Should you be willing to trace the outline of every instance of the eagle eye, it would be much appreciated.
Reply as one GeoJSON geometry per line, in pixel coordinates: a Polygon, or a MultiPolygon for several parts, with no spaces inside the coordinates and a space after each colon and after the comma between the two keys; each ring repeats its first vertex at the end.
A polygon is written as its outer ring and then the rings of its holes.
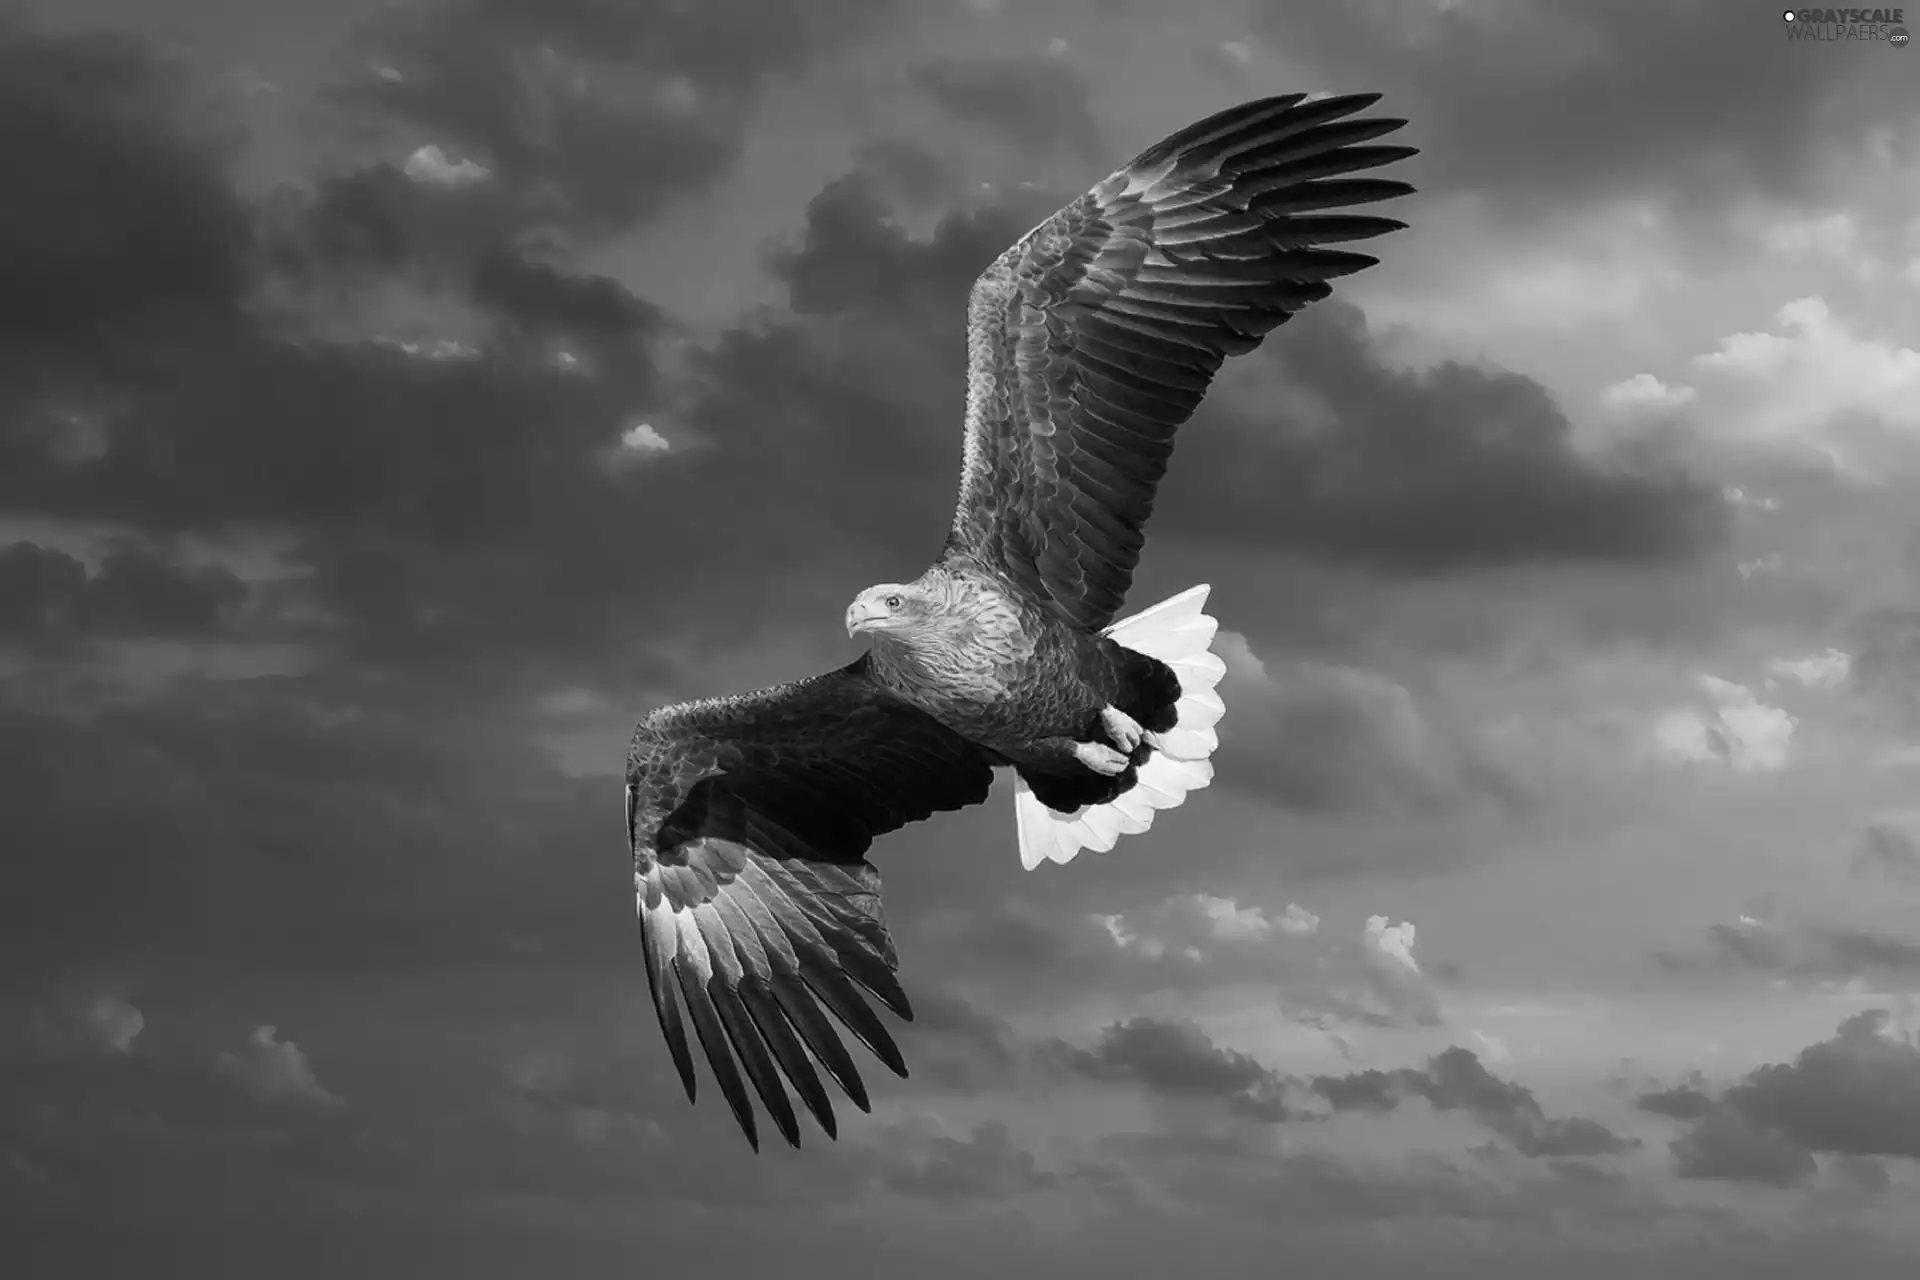
{"type": "Polygon", "coordinates": [[[902,604],[902,597],[897,594],[891,594],[886,597],[884,603],[890,609],[896,610],[900,608],[902,604]]]}

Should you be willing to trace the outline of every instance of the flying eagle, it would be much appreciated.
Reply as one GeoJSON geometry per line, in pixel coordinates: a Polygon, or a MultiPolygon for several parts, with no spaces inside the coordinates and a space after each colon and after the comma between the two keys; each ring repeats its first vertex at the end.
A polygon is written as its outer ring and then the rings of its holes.
{"type": "Polygon", "coordinates": [[[690,1101],[696,1084],[687,1020],[747,1141],[759,1149],[749,1082],[787,1142],[799,1146],[799,1125],[782,1076],[831,1138],[836,1118],[814,1062],[864,1111],[867,1090],[828,1013],[898,1076],[908,1074],[897,1045],[861,991],[910,1020],[868,850],[877,835],[986,800],[995,768],[1012,767],[1018,847],[1025,867],[1108,849],[1211,780],[1223,669],[1202,584],[1118,622],[1177,429],[1192,415],[1224,358],[1253,350],[1267,333],[1376,258],[1330,247],[1403,228],[1395,219],[1336,211],[1407,194],[1407,183],[1357,174],[1414,154],[1410,146],[1368,145],[1405,121],[1355,116],[1380,95],[1263,98],[1210,116],[1152,147],[1020,238],[977,278],[968,303],[968,389],[958,503],[941,556],[914,581],[868,587],[846,609],[847,633],[871,637],[866,654],[837,671],[752,693],[663,707],[639,722],[627,756],[626,813],[648,980],[662,1030],[690,1101]]]}

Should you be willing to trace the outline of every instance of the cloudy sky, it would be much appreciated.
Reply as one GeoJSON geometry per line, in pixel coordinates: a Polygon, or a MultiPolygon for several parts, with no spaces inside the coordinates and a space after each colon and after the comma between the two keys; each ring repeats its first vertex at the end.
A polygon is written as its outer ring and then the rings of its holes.
{"type": "Polygon", "coordinates": [[[629,1275],[639,1265],[715,1273],[1140,1276],[1206,1257],[1302,1275],[1907,1275],[1920,1184],[1920,280],[1920,56],[1879,41],[1789,42],[1773,5],[1223,0],[648,0],[52,0],[0,24],[0,931],[0,1211],[24,1274],[629,1275]],[[616,794],[626,733],[649,705],[807,674],[851,658],[841,611],[861,586],[917,574],[944,535],[958,459],[964,290],[1010,239],[1134,152],[1203,114],[1269,92],[1374,90],[1420,148],[1381,261],[1229,368],[1181,441],[1135,592],[1140,605],[1206,580],[1230,668],[1218,783],[1112,854],[1022,873],[1009,793],[886,840],[876,855],[918,1020],[902,1033],[912,1079],[873,1070],[874,1112],[753,1158],[711,1088],[686,1105],[647,1007],[616,794]]]}

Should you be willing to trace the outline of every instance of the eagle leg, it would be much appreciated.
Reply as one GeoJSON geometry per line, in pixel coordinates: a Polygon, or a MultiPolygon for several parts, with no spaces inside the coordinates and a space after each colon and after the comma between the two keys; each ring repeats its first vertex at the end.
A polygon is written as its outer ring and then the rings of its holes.
{"type": "Polygon", "coordinates": [[[1098,743],[1079,742],[1074,745],[1074,754],[1081,764],[1094,772],[1107,776],[1117,775],[1125,771],[1131,763],[1129,756],[1104,744],[1098,743]]]}
{"type": "Polygon", "coordinates": [[[1103,729],[1112,744],[1122,753],[1131,757],[1144,738],[1151,739],[1140,723],[1114,705],[1108,704],[1101,709],[1100,718],[1103,729]]]}

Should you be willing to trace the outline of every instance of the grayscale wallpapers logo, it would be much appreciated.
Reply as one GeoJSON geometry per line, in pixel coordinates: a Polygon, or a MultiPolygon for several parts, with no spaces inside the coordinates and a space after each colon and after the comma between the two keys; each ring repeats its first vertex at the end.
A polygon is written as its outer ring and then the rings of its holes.
{"type": "Polygon", "coordinates": [[[1883,41],[1897,49],[1907,49],[1910,39],[1903,8],[1811,8],[1784,10],[1783,16],[1789,40],[1813,42],[1840,41],[1883,41]]]}

